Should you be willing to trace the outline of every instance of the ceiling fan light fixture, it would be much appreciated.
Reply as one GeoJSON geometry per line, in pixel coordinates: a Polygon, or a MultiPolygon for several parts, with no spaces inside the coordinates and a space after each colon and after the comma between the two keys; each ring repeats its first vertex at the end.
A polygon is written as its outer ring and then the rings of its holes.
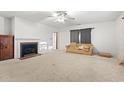
{"type": "Polygon", "coordinates": [[[59,18],[58,17],[57,22],[62,23],[66,22],[65,21],[65,19],[63,18],[59,18]]]}

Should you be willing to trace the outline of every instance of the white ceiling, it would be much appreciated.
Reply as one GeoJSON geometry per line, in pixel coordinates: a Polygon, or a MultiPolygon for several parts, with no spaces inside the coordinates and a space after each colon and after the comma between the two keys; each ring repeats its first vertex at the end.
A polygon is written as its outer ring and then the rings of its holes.
{"type": "Polygon", "coordinates": [[[44,24],[56,27],[61,28],[74,25],[84,24],[97,23],[97,22],[110,21],[114,20],[123,12],[121,11],[71,11],[73,12],[69,11],[68,13],[70,17],[74,17],[76,19],[72,21],[71,19],[71,21],[69,20],[64,23],[61,23],[55,22],[55,18],[49,17],[47,17],[52,15],[54,11],[49,12],[51,11],[0,11],[0,16],[8,17],[10,18],[14,16],[16,16],[28,19],[29,20],[36,22],[44,23],[44,24]]]}

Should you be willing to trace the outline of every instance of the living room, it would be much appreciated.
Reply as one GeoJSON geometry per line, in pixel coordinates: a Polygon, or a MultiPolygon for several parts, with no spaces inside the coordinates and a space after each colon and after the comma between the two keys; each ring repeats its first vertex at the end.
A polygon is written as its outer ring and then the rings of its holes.
{"type": "Polygon", "coordinates": [[[122,11],[77,11],[73,12],[69,11],[0,11],[0,37],[4,36],[8,38],[7,36],[11,36],[13,38],[7,40],[13,41],[11,43],[12,48],[10,50],[10,46],[7,47],[7,43],[6,39],[1,39],[1,60],[0,65],[1,69],[1,73],[0,81],[58,81],[116,81],[123,81],[122,74],[123,73],[119,73],[124,70],[123,68],[124,58],[123,60],[124,53],[123,55],[124,46],[123,41],[124,43],[123,31],[124,21],[123,16],[124,18],[124,12],[122,11]],[[22,67],[23,71],[15,72],[18,68],[19,71],[22,67]],[[34,74],[30,73],[35,70],[34,74]],[[93,64],[95,68],[91,67],[93,64]],[[63,69],[61,68],[65,68],[65,72],[63,69]],[[98,76],[103,76],[102,78],[98,76]],[[113,73],[112,75],[109,73],[113,73]],[[41,71],[46,70],[43,72],[41,71]]]}
{"type": "Polygon", "coordinates": [[[124,93],[123,85],[124,79],[124,17],[124,13],[123,0],[0,0],[0,82],[1,92],[6,93],[30,93],[82,93],[124,93]]]}

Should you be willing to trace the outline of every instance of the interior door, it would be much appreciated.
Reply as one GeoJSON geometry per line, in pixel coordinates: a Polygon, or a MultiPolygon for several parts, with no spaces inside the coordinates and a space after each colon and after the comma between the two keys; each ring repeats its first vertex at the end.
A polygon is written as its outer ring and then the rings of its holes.
{"type": "Polygon", "coordinates": [[[53,49],[56,49],[56,32],[54,32],[53,35],[53,49]]]}

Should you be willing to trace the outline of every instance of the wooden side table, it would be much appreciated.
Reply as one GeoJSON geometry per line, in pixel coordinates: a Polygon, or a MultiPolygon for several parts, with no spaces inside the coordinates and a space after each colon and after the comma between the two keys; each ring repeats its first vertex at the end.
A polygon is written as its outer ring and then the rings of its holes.
{"type": "Polygon", "coordinates": [[[101,52],[97,54],[102,57],[112,58],[113,57],[111,53],[101,52]]]}

